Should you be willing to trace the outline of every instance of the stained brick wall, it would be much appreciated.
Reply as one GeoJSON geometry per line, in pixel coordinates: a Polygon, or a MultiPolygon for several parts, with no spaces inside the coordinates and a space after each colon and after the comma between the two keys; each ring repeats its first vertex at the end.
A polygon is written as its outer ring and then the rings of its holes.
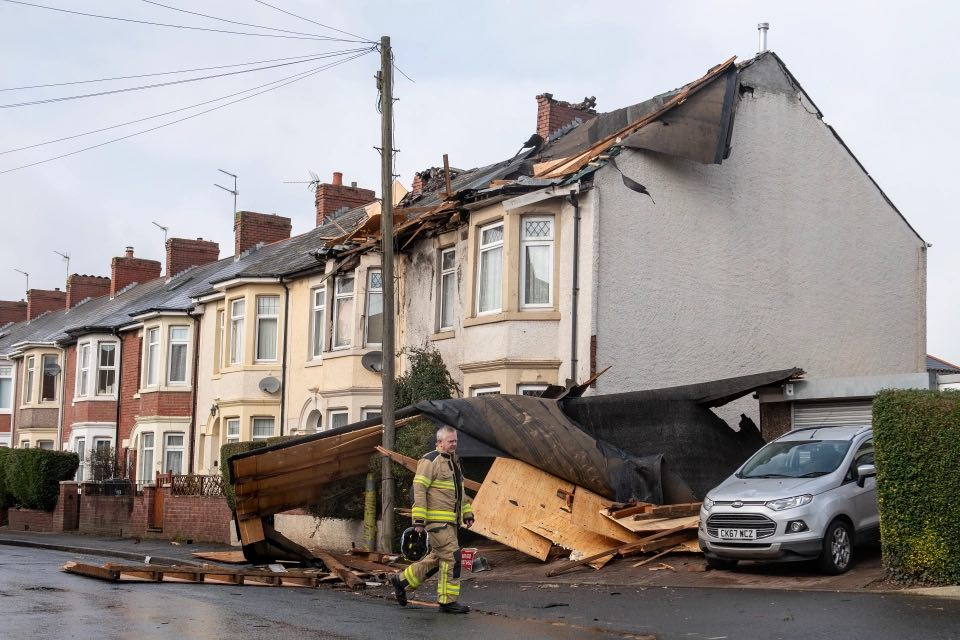
{"type": "Polygon", "coordinates": [[[218,243],[198,238],[194,240],[182,238],[169,238],[166,243],[166,276],[170,277],[179,273],[192,266],[202,266],[217,261],[219,257],[219,247],[218,243]]]}
{"type": "Polygon", "coordinates": [[[111,279],[107,277],[73,274],[67,278],[66,308],[71,308],[87,298],[95,298],[110,294],[111,290],[111,279]]]}
{"type": "Polygon", "coordinates": [[[26,301],[0,301],[0,327],[10,322],[21,322],[28,319],[28,305],[26,301]]]}
{"type": "Polygon", "coordinates": [[[142,284],[161,276],[161,265],[159,261],[139,258],[134,257],[134,251],[132,247],[127,247],[124,256],[114,257],[111,262],[111,278],[112,282],[110,294],[112,296],[134,282],[142,284]]]}
{"type": "Polygon", "coordinates": [[[316,217],[317,226],[323,223],[325,217],[344,207],[353,208],[373,202],[376,198],[375,191],[358,187],[354,185],[348,186],[342,184],[342,173],[334,171],[332,184],[322,183],[317,185],[315,193],[316,217]]]}
{"type": "Polygon", "coordinates": [[[234,230],[235,234],[235,255],[238,255],[244,251],[260,243],[269,244],[290,238],[292,227],[290,218],[278,216],[274,214],[265,214],[247,211],[240,211],[235,214],[234,230]]]}
{"type": "Polygon", "coordinates": [[[27,292],[28,318],[32,320],[43,313],[47,312],[60,310],[65,308],[67,295],[65,291],[61,291],[58,287],[53,290],[47,290],[31,289],[27,292]]]}

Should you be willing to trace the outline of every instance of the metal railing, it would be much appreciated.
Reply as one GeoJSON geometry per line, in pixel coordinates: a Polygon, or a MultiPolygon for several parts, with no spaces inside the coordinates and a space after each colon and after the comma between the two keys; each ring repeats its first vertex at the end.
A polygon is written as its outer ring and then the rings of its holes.
{"type": "Polygon", "coordinates": [[[224,496],[223,487],[223,481],[221,475],[173,475],[171,484],[172,490],[172,495],[181,496],[208,496],[215,497],[224,496]]]}

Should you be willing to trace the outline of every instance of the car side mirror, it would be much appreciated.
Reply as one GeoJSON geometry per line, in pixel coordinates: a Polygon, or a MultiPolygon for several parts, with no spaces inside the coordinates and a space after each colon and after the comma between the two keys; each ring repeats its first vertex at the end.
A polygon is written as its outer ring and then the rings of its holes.
{"type": "Polygon", "coordinates": [[[869,477],[876,477],[876,469],[874,464],[862,464],[857,466],[857,483],[861,488],[864,487],[866,479],[869,477]]]}

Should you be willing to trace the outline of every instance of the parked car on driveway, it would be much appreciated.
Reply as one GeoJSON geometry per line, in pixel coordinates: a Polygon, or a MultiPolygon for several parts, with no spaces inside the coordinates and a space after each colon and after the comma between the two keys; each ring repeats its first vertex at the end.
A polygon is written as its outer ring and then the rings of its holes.
{"type": "Polygon", "coordinates": [[[706,494],[700,511],[699,544],[710,567],[731,569],[740,560],[788,561],[817,559],[822,570],[834,574],[845,572],[852,564],[855,545],[879,534],[879,526],[872,429],[867,426],[830,426],[793,430],[762,447],[731,476],[706,494]]]}

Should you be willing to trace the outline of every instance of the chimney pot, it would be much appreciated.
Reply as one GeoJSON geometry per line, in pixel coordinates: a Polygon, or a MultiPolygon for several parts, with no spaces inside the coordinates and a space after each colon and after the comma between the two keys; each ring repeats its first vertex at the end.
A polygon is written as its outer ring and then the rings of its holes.
{"type": "Polygon", "coordinates": [[[333,172],[333,179],[332,184],[337,186],[342,185],[342,172],[333,172]]]}
{"type": "Polygon", "coordinates": [[[357,187],[357,183],[358,182],[354,181],[350,183],[352,188],[356,188],[357,187]]]}
{"type": "Polygon", "coordinates": [[[132,246],[129,246],[125,247],[125,257],[134,257],[134,249],[132,246]]]}

